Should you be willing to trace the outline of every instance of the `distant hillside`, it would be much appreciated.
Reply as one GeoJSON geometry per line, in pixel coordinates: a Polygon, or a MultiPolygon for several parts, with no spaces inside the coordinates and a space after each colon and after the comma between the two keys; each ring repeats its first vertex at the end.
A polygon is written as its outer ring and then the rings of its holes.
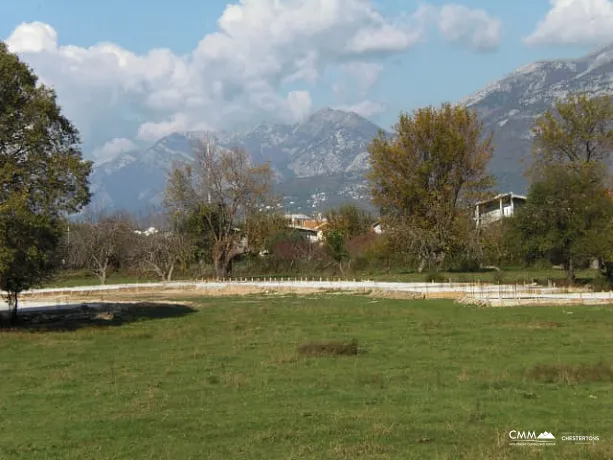
{"type": "Polygon", "coordinates": [[[505,191],[526,192],[527,185],[523,173],[525,165],[523,161],[528,158],[532,144],[531,130],[537,117],[546,110],[551,108],[556,100],[565,97],[570,93],[587,92],[597,95],[605,94],[613,96],[613,44],[578,59],[564,60],[539,61],[521,68],[471,96],[462,102],[476,109],[481,116],[486,128],[493,131],[496,151],[490,166],[491,171],[497,176],[499,189],[505,191]]]}
{"type": "MultiPolygon", "coordinates": [[[[301,123],[289,125],[279,124],[262,124],[244,132],[210,132],[208,137],[222,148],[243,147],[251,154],[255,162],[270,161],[277,178],[276,190],[285,196],[285,204],[288,210],[320,211],[346,201],[354,202],[366,207],[370,206],[369,190],[363,176],[368,166],[367,145],[381,128],[355,113],[323,108],[301,123]]],[[[489,167],[497,178],[499,190],[526,193],[526,181],[523,174],[532,143],[531,129],[536,118],[552,105],[555,100],[573,92],[589,92],[595,94],[613,94],[613,45],[577,59],[544,61],[534,63],[519,69],[460,102],[478,111],[488,131],[493,131],[496,151],[489,167]]],[[[96,201],[105,206],[137,210],[160,204],[167,173],[175,160],[188,160],[191,140],[206,137],[204,132],[171,133],[140,153],[121,155],[105,163],[96,165],[92,181],[96,201]]]]}
{"type": "MultiPolygon", "coordinates": [[[[208,133],[209,139],[223,148],[242,147],[248,151],[256,163],[270,161],[277,177],[278,190],[287,196],[286,204],[296,210],[306,208],[320,210],[337,203],[354,200],[368,206],[369,198],[365,190],[363,175],[368,166],[367,145],[381,128],[355,113],[329,109],[324,109],[314,114],[303,122],[291,125],[273,124],[262,124],[249,131],[234,133],[224,131],[208,133]]],[[[137,209],[159,204],[167,173],[175,160],[183,161],[189,160],[190,144],[194,139],[204,138],[207,133],[201,132],[173,133],[159,140],[151,147],[140,153],[121,155],[108,162],[96,165],[92,182],[97,201],[105,206],[137,209]]]]}

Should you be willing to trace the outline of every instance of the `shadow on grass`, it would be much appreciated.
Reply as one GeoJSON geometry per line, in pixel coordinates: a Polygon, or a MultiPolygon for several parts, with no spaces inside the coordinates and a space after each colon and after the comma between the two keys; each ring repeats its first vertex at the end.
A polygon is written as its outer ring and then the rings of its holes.
{"type": "Polygon", "coordinates": [[[25,331],[36,332],[69,332],[84,328],[120,326],[131,322],[181,317],[198,311],[186,305],[151,302],[130,303],[104,302],[87,304],[71,305],[61,309],[54,308],[42,309],[35,311],[20,311],[17,323],[11,325],[6,317],[0,317],[0,331],[8,332],[12,331],[21,332],[25,331]]]}

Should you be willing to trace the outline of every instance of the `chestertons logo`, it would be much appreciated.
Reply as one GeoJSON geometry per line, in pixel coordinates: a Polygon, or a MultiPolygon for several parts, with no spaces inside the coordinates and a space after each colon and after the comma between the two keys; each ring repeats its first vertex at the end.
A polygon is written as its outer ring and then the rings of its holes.
{"type": "Polygon", "coordinates": [[[541,433],[537,436],[535,431],[527,431],[511,430],[509,433],[510,443],[511,445],[528,446],[532,445],[535,446],[548,446],[555,445],[555,437],[552,433],[545,431],[541,433]]]}

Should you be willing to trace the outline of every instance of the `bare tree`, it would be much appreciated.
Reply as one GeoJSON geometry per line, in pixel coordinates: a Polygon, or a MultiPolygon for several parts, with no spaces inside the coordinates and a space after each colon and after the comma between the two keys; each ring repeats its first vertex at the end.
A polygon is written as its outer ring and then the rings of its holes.
{"type": "Polygon", "coordinates": [[[177,265],[184,267],[188,265],[194,254],[194,246],[188,236],[180,233],[166,232],[159,232],[149,235],[140,235],[138,240],[137,251],[138,267],[145,273],[152,273],[164,281],[170,282],[177,265]]]}
{"type": "Polygon", "coordinates": [[[72,232],[70,245],[71,259],[75,265],[80,265],[86,267],[99,278],[101,284],[105,284],[108,277],[112,271],[129,262],[132,258],[134,245],[132,243],[134,239],[134,226],[128,216],[124,214],[115,214],[110,216],[99,215],[95,218],[90,217],[87,222],[81,224],[72,232]]]}
{"type": "Polygon", "coordinates": [[[272,172],[269,164],[253,166],[247,153],[243,149],[222,150],[211,146],[209,142],[199,142],[194,145],[194,162],[189,164],[176,165],[170,173],[164,203],[176,219],[182,220],[196,213],[201,215],[207,234],[201,237],[211,239],[211,250],[213,263],[218,277],[226,277],[230,275],[234,258],[245,251],[245,242],[241,233],[235,227],[242,224],[245,228],[251,218],[269,202],[272,179],[272,172]]]}

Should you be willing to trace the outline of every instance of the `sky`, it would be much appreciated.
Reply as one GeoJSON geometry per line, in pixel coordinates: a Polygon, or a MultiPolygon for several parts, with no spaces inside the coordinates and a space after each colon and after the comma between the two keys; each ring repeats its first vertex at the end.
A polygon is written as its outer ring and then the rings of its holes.
{"type": "Polygon", "coordinates": [[[85,2],[81,0],[0,0],[0,38],[38,73],[41,82],[54,88],[65,114],[81,132],[85,156],[105,161],[123,153],[135,152],[174,131],[236,129],[264,122],[296,123],[324,106],[355,111],[385,128],[392,126],[400,112],[445,102],[457,102],[521,66],[540,59],[573,58],[613,42],[613,0],[459,0],[455,2],[440,0],[180,0],[143,3],[124,0],[85,2]]]}

